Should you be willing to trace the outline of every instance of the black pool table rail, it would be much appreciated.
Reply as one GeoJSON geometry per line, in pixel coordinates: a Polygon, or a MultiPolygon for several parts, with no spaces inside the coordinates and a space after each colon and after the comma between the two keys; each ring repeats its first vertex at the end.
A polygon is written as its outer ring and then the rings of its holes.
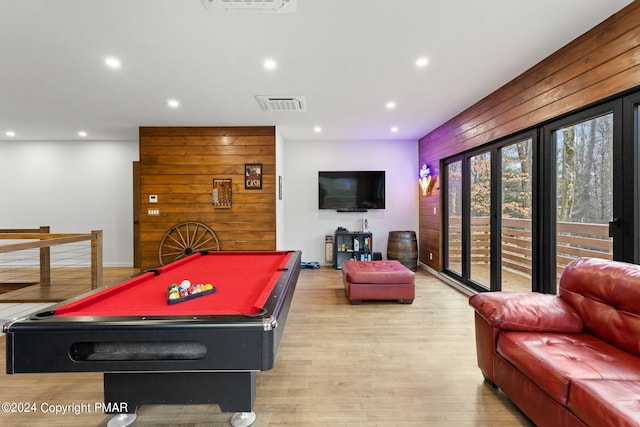
{"type": "Polygon", "coordinates": [[[24,319],[15,320],[5,324],[7,347],[7,373],[86,372],[181,371],[264,371],[274,367],[300,270],[300,251],[294,251],[259,315],[132,316],[55,316],[56,307],[65,305],[68,301],[24,319]],[[175,350],[188,342],[187,347],[198,348],[198,358],[175,350]],[[162,358],[158,356],[162,342],[171,347],[162,358]],[[109,347],[130,355],[107,355],[109,347]],[[155,350],[143,351],[145,346],[155,350]],[[40,356],[47,353],[46,359],[40,356]]]}

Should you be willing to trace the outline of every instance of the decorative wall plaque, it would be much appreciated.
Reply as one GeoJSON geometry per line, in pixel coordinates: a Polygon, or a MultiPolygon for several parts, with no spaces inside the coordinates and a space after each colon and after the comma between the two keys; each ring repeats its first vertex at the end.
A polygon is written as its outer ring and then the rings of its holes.
{"type": "Polygon", "coordinates": [[[229,177],[224,179],[213,179],[212,203],[215,208],[232,208],[232,181],[229,177]]]}

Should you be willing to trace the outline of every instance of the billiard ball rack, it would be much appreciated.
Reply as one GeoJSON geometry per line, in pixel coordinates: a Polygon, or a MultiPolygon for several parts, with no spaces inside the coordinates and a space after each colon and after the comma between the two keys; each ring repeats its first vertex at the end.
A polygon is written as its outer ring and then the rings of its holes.
{"type": "Polygon", "coordinates": [[[171,305],[183,302],[211,294],[216,292],[216,287],[207,288],[211,284],[204,285],[202,284],[183,286],[176,284],[171,284],[167,289],[167,303],[171,305]]]}

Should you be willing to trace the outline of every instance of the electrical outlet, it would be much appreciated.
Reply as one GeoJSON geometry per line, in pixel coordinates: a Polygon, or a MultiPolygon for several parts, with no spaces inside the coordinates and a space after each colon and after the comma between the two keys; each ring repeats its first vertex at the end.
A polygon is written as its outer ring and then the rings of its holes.
{"type": "Polygon", "coordinates": [[[433,260],[433,255],[431,251],[429,254],[429,259],[430,261],[433,260]]]}
{"type": "Polygon", "coordinates": [[[433,214],[436,215],[437,213],[437,209],[435,206],[433,209],[433,214]]]}

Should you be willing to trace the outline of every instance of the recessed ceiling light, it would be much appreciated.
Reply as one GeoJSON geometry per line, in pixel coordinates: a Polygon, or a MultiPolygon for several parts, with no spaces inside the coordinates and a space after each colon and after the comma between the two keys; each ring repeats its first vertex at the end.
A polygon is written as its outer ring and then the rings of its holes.
{"type": "Polygon", "coordinates": [[[230,13],[294,13],[296,10],[296,4],[297,0],[201,0],[206,9],[218,9],[230,13]]]}
{"type": "Polygon", "coordinates": [[[394,101],[390,101],[386,103],[386,108],[390,110],[394,109],[396,107],[396,103],[394,101]]]}
{"type": "Polygon", "coordinates": [[[117,69],[121,68],[121,62],[118,58],[112,57],[106,57],[105,59],[105,63],[108,67],[113,69],[117,69]]]}
{"type": "Polygon", "coordinates": [[[314,128],[314,132],[318,133],[322,132],[322,128],[319,126],[315,126],[314,128]]]}
{"type": "Polygon", "coordinates": [[[78,132],[78,136],[82,137],[86,137],[88,135],[86,131],[81,131],[83,130],[79,131],[78,132]]]}
{"type": "Polygon", "coordinates": [[[6,130],[5,135],[9,137],[13,137],[15,136],[15,132],[11,131],[7,131],[6,130]]]}
{"type": "Polygon", "coordinates": [[[174,99],[171,99],[167,101],[167,105],[172,108],[178,108],[180,104],[179,101],[178,101],[174,99]]]}
{"type": "Polygon", "coordinates": [[[396,133],[397,133],[399,129],[397,129],[399,128],[395,126],[390,128],[391,132],[396,133]]]}
{"type": "Polygon", "coordinates": [[[429,62],[428,58],[424,57],[419,57],[416,61],[416,66],[421,68],[426,66],[429,62]]]}
{"type": "Polygon", "coordinates": [[[264,61],[263,65],[265,69],[269,70],[273,70],[277,68],[277,64],[276,61],[271,59],[268,59],[264,61]]]}

